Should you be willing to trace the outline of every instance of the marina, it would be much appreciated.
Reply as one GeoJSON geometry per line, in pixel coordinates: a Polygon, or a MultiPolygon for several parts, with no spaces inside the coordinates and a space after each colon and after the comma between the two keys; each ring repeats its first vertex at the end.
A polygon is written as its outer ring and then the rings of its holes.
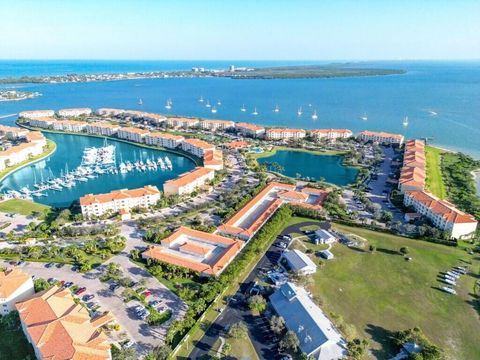
{"type": "Polygon", "coordinates": [[[8,197],[30,199],[52,206],[69,206],[71,202],[88,193],[106,192],[121,188],[133,188],[151,184],[161,187],[164,182],[194,168],[194,164],[191,160],[179,155],[158,150],[148,149],[116,141],[82,136],[46,133],[45,136],[57,143],[57,151],[51,157],[19,170],[8,177],[1,184],[0,191],[8,197]]]}

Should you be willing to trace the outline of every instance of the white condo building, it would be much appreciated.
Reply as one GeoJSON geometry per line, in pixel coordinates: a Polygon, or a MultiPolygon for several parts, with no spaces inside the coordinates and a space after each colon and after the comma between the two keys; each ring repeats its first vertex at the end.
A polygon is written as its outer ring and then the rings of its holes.
{"type": "Polygon", "coordinates": [[[302,129],[284,128],[272,128],[267,130],[266,131],[266,138],[269,139],[273,140],[290,139],[295,139],[293,140],[304,138],[306,135],[306,131],[302,129]]]}
{"type": "Polygon", "coordinates": [[[172,149],[177,147],[185,140],[183,136],[180,136],[162,132],[153,132],[145,135],[145,143],[149,145],[158,146],[166,148],[170,148],[172,149]]]}
{"type": "Polygon", "coordinates": [[[35,293],[32,279],[30,275],[18,269],[12,269],[0,272],[0,315],[4,316],[15,309],[15,303],[26,299],[35,293]]]}
{"type": "Polygon", "coordinates": [[[89,123],[86,127],[86,132],[90,134],[92,134],[104,136],[112,136],[116,134],[120,128],[120,126],[102,122],[92,122],[94,123],[89,123]]]}
{"type": "Polygon", "coordinates": [[[204,120],[200,122],[200,127],[205,130],[215,131],[218,130],[225,130],[230,129],[235,127],[235,123],[233,121],[217,120],[204,120]]]}
{"type": "Polygon", "coordinates": [[[88,124],[88,123],[80,121],[66,120],[59,120],[53,122],[53,129],[58,131],[79,132],[83,132],[86,128],[88,124]]]}
{"type": "Polygon", "coordinates": [[[198,126],[200,122],[198,119],[186,118],[167,118],[166,123],[169,126],[176,128],[193,128],[198,126]]]}
{"type": "Polygon", "coordinates": [[[192,154],[198,157],[203,158],[203,157],[207,151],[213,151],[215,150],[215,146],[204,141],[199,139],[193,138],[189,138],[191,139],[186,139],[182,144],[182,150],[183,150],[192,154]]]}
{"type": "Polygon", "coordinates": [[[100,194],[96,195],[90,194],[84,196],[80,198],[80,203],[82,214],[87,218],[94,216],[100,216],[108,211],[117,212],[121,210],[129,210],[135,207],[147,207],[156,204],[160,198],[160,192],[156,186],[144,186],[146,187],[131,190],[125,189],[118,190],[105,194],[100,194]]]}
{"type": "Polygon", "coordinates": [[[405,206],[412,206],[415,210],[417,212],[428,218],[433,224],[433,225],[441,230],[449,232],[451,238],[458,239],[467,239],[474,236],[478,223],[474,217],[455,208],[454,205],[444,200],[439,199],[432,194],[424,191],[405,191],[404,202],[405,206]]]}
{"type": "Polygon", "coordinates": [[[309,131],[311,137],[320,140],[324,139],[329,140],[335,140],[341,138],[345,139],[353,136],[353,132],[351,130],[347,129],[315,129],[309,131]]]}
{"type": "Polygon", "coordinates": [[[20,118],[32,119],[36,118],[49,117],[53,117],[55,114],[54,110],[34,110],[32,111],[28,111],[20,112],[19,115],[20,118]]]}
{"type": "Polygon", "coordinates": [[[150,134],[148,130],[132,127],[123,127],[118,129],[117,134],[118,138],[127,140],[139,143],[141,143],[145,142],[145,138],[147,134],[150,134]]]}
{"type": "Polygon", "coordinates": [[[61,109],[58,111],[58,115],[62,117],[76,117],[84,115],[90,115],[93,111],[89,108],[71,108],[67,109],[61,109]]]}
{"type": "Polygon", "coordinates": [[[180,175],[178,178],[165,182],[163,186],[164,192],[166,194],[174,194],[179,195],[188,194],[192,192],[198,188],[204,185],[208,181],[213,179],[215,171],[211,169],[203,167],[198,167],[190,172],[180,175]]]}
{"type": "Polygon", "coordinates": [[[55,121],[55,119],[50,117],[42,117],[40,118],[33,118],[28,120],[29,125],[36,128],[45,128],[45,129],[49,128],[53,128],[53,124],[55,121]]]}
{"type": "Polygon", "coordinates": [[[394,134],[383,132],[363,131],[358,134],[358,138],[363,141],[369,141],[376,142],[384,144],[395,144],[402,145],[404,141],[404,136],[399,134],[394,134]]]}
{"type": "Polygon", "coordinates": [[[255,137],[260,137],[264,135],[265,133],[265,128],[254,124],[246,123],[236,123],[235,127],[236,127],[237,131],[244,135],[244,136],[255,137]]]}

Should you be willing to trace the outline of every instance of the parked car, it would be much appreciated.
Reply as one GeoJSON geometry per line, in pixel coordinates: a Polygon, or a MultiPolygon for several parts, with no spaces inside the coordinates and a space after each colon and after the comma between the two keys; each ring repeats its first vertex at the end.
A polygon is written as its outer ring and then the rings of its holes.
{"type": "Polygon", "coordinates": [[[57,280],[56,278],[52,277],[47,280],[47,282],[51,284],[55,283],[57,280]]]}
{"type": "Polygon", "coordinates": [[[82,287],[78,289],[75,293],[77,295],[79,295],[85,292],[86,290],[86,288],[84,287],[82,287]]]}
{"type": "Polygon", "coordinates": [[[133,346],[134,345],[136,344],[132,341],[130,340],[128,341],[123,344],[123,348],[129,348],[133,346]]]}
{"type": "Polygon", "coordinates": [[[87,294],[89,295],[84,295],[82,299],[84,300],[82,301],[88,301],[94,298],[95,296],[92,294],[87,294]]]}
{"type": "Polygon", "coordinates": [[[148,291],[144,291],[143,294],[145,297],[149,297],[151,295],[151,291],[147,290],[148,291]]]}
{"type": "Polygon", "coordinates": [[[52,263],[48,263],[44,266],[47,268],[51,268],[54,264],[52,263]]]}
{"type": "Polygon", "coordinates": [[[161,303],[157,300],[152,300],[154,301],[150,301],[149,304],[151,306],[156,307],[161,303]]]}
{"type": "Polygon", "coordinates": [[[66,288],[70,288],[73,284],[73,282],[67,282],[65,283],[64,283],[63,287],[66,288]]]}
{"type": "Polygon", "coordinates": [[[114,291],[120,287],[121,286],[117,283],[112,283],[109,288],[110,288],[111,291],[114,291]]]}
{"type": "Polygon", "coordinates": [[[60,268],[64,267],[64,264],[62,263],[58,263],[57,265],[56,263],[56,268],[60,268]]]}

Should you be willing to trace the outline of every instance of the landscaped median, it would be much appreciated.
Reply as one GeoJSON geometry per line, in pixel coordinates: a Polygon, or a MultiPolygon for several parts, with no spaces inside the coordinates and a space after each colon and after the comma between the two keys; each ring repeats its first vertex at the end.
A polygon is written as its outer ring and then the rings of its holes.
{"type": "Polygon", "coordinates": [[[52,141],[47,139],[47,144],[42,153],[36,156],[29,158],[29,159],[15,165],[7,168],[0,172],[0,182],[4,180],[8,176],[12,173],[28,165],[39,161],[49,156],[56,151],[56,144],[52,141]]]}

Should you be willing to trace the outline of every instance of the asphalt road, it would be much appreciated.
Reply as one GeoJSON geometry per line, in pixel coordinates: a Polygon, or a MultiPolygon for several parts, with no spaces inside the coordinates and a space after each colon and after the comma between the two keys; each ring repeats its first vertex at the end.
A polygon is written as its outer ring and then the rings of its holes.
{"type": "Polygon", "coordinates": [[[251,341],[259,357],[263,359],[274,359],[277,354],[276,348],[276,343],[271,334],[266,318],[259,316],[253,316],[244,303],[245,293],[248,289],[250,284],[264,272],[272,269],[280,258],[282,251],[279,247],[272,245],[260,260],[244,282],[241,284],[239,289],[233,297],[240,301],[230,301],[223,311],[209,328],[204,336],[196,345],[189,357],[191,359],[196,359],[208,353],[212,348],[219,336],[225,336],[227,327],[232,324],[241,321],[245,322],[249,330],[251,341]]]}

